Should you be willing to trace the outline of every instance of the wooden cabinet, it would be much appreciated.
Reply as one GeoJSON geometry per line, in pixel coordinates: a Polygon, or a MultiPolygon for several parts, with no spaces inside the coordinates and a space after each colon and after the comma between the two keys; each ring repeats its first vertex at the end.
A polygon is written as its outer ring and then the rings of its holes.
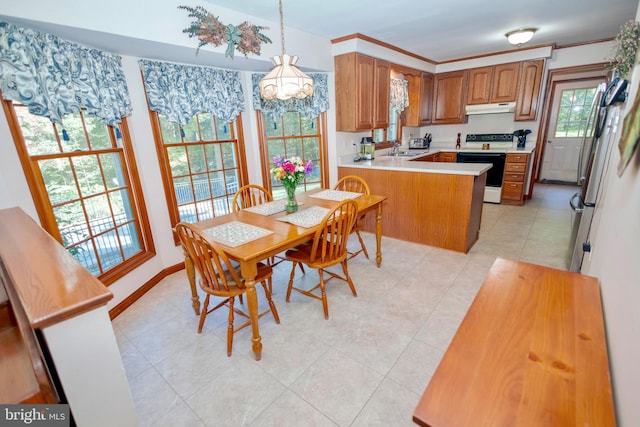
{"type": "Polygon", "coordinates": [[[428,154],[430,155],[423,156],[412,160],[412,161],[427,162],[432,162],[436,161],[434,157],[438,155],[436,154],[428,154]]]}
{"type": "Polygon", "coordinates": [[[519,82],[514,121],[531,121],[536,120],[541,86],[545,63],[544,59],[525,61],[521,63],[520,80],[519,82]]]}
{"type": "Polygon", "coordinates": [[[374,90],[373,95],[373,128],[386,128],[389,124],[390,81],[390,63],[375,58],[374,63],[374,79],[373,86],[374,90]]]}
{"type": "Polygon", "coordinates": [[[466,71],[457,71],[439,74],[434,75],[434,83],[433,94],[434,100],[433,105],[432,124],[456,124],[464,123],[466,119],[464,108],[466,104],[466,71]]]}
{"type": "Polygon", "coordinates": [[[425,156],[412,160],[413,161],[436,162],[457,162],[457,152],[440,152],[425,156]]]}
{"type": "Polygon", "coordinates": [[[336,130],[341,131],[357,131],[368,130],[378,127],[387,127],[389,117],[389,76],[390,66],[388,62],[372,58],[358,53],[353,52],[343,55],[339,55],[334,58],[335,70],[336,112],[336,130]]]}
{"type": "Polygon", "coordinates": [[[453,162],[453,163],[457,162],[457,153],[455,152],[441,152],[436,154],[436,160],[434,161],[441,162],[453,162]]]}
{"type": "Polygon", "coordinates": [[[405,78],[408,82],[409,101],[409,105],[404,113],[404,126],[424,126],[432,124],[433,82],[434,78],[433,74],[422,72],[417,72],[417,74],[411,75],[406,75],[405,78]]]}
{"type": "Polygon", "coordinates": [[[529,154],[525,153],[508,153],[506,159],[504,177],[502,191],[502,203],[509,204],[515,204],[522,205],[524,202],[524,188],[529,162],[529,154]]]}
{"type": "Polygon", "coordinates": [[[491,87],[491,82],[493,67],[482,67],[469,70],[468,75],[467,100],[467,105],[481,104],[490,103],[491,87]]]}
{"type": "Polygon", "coordinates": [[[520,69],[520,63],[510,63],[472,69],[468,71],[467,105],[493,103],[510,102],[514,102],[516,99],[520,69]]]}
{"type": "Polygon", "coordinates": [[[493,73],[490,103],[513,102],[516,100],[520,67],[520,63],[509,63],[498,65],[493,67],[493,73]]]}

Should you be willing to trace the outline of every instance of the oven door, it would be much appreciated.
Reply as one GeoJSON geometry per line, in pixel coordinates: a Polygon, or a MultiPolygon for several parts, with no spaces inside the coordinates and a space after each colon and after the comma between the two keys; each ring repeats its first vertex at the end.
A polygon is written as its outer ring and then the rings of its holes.
{"type": "Polygon", "coordinates": [[[494,165],[487,173],[487,180],[486,185],[492,187],[502,187],[506,157],[506,153],[467,153],[459,152],[457,156],[457,163],[488,163],[494,165]]]}
{"type": "Polygon", "coordinates": [[[457,157],[457,163],[487,163],[492,164],[492,168],[487,173],[487,177],[484,198],[484,202],[501,203],[501,194],[506,158],[506,153],[476,153],[458,152],[457,157]]]}

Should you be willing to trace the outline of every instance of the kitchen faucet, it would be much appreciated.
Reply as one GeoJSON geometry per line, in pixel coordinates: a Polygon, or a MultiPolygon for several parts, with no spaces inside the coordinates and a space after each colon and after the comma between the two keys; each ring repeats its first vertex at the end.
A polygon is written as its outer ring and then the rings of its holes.
{"type": "Polygon", "coordinates": [[[400,144],[398,141],[394,141],[391,154],[393,155],[397,155],[399,154],[399,150],[400,144]]]}

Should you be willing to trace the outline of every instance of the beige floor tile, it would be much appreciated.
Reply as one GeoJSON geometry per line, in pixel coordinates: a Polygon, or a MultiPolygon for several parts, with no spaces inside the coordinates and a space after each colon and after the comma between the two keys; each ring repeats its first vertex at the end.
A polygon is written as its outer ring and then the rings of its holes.
{"type": "MultiPolygon", "coordinates": [[[[185,271],[180,271],[166,278],[113,321],[114,328],[141,425],[168,426],[277,426],[359,426],[363,425],[410,426],[412,412],[496,257],[515,259],[565,269],[572,219],[568,201],[576,187],[552,185],[535,185],[533,199],[520,206],[484,204],[479,240],[467,254],[386,238],[382,242],[383,264],[378,268],[375,262],[375,236],[371,233],[362,233],[371,259],[361,254],[349,261],[349,268],[359,296],[354,297],[344,282],[328,283],[329,320],[324,318],[321,302],[293,292],[289,303],[284,301],[292,265],[286,261],[274,268],[273,298],[280,315],[280,325],[269,315],[260,319],[260,331],[263,345],[262,360],[255,361],[252,350],[251,331],[248,327],[234,335],[233,357],[226,357],[227,309],[208,315],[202,334],[196,334],[198,318],[193,312],[185,271]]],[[[312,287],[318,280],[317,272],[308,268],[306,275],[296,271],[296,285],[312,287]]],[[[259,289],[259,307],[266,310],[266,299],[259,289]]],[[[360,247],[356,237],[352,236],[348,246],[354,249],[360,247]]]]}
{"type": "Polygon", "coordinates": [[[417,394],[421,395],[424,391],[444,354],[443,350],[424,343],[418,340],[413,340],[406,349],[389,372],[387,378],[391,379],[417,394]]]}
{"type": "Polygon", "coordinates": [[[184,404],[182,400],[177,394],[155,369],[149,369],[129,382],[131,391],[139,422],[141,427],[153,425],[165,417],[174,409],[184,404]]]}
{"type": "Polygon", "coordinates": [[[226,426],[233,427],[251,424],[259,415],[263,411],[285,391],[285,387],[253,362],[242,357],[234,358],[232,367],[222,371],[220,375],[210,382],[196,391],[186,402],[207,426],[226,426]]]}
{"type": "Polygon", "coordinates": [[[340,426],[346,426],[350,425],[381,382],[384,377],[335,350],[331,350],[326,353],[299,378],[291,387],[292,391],[321,411],[340,426]]]}
{"type": "Polygon", "coordinates": [[[310,427],[334,427],[338,425],[332,421],[300,397],[291,391],[287,390],[262,413],[259,416],[251,425],[257,427],[297,427],[301,426],[310,427]]]}
{"type": "Polygon", "coordinates": [[[374,393],[351,426],[355,427],[374,426],[397,427],[408,427],[415,426],[412,420],[412,414],[419,399],[420,395],[411,391],[399,384],[386,378],[374,393]]]}

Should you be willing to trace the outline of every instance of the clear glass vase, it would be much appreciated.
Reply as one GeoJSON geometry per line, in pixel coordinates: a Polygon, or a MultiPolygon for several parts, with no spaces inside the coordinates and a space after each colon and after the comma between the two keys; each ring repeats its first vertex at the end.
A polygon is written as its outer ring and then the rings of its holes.
{"type": "Polygon", "coordinates": [[[290,186],[285,185],[285,189],[287,194],[287,202],[285,206],[285,208],[286,212],[290,213],[297,212],[298,210],[298,205],[295,194],[296,194],[296,185],[290,186]]]}

